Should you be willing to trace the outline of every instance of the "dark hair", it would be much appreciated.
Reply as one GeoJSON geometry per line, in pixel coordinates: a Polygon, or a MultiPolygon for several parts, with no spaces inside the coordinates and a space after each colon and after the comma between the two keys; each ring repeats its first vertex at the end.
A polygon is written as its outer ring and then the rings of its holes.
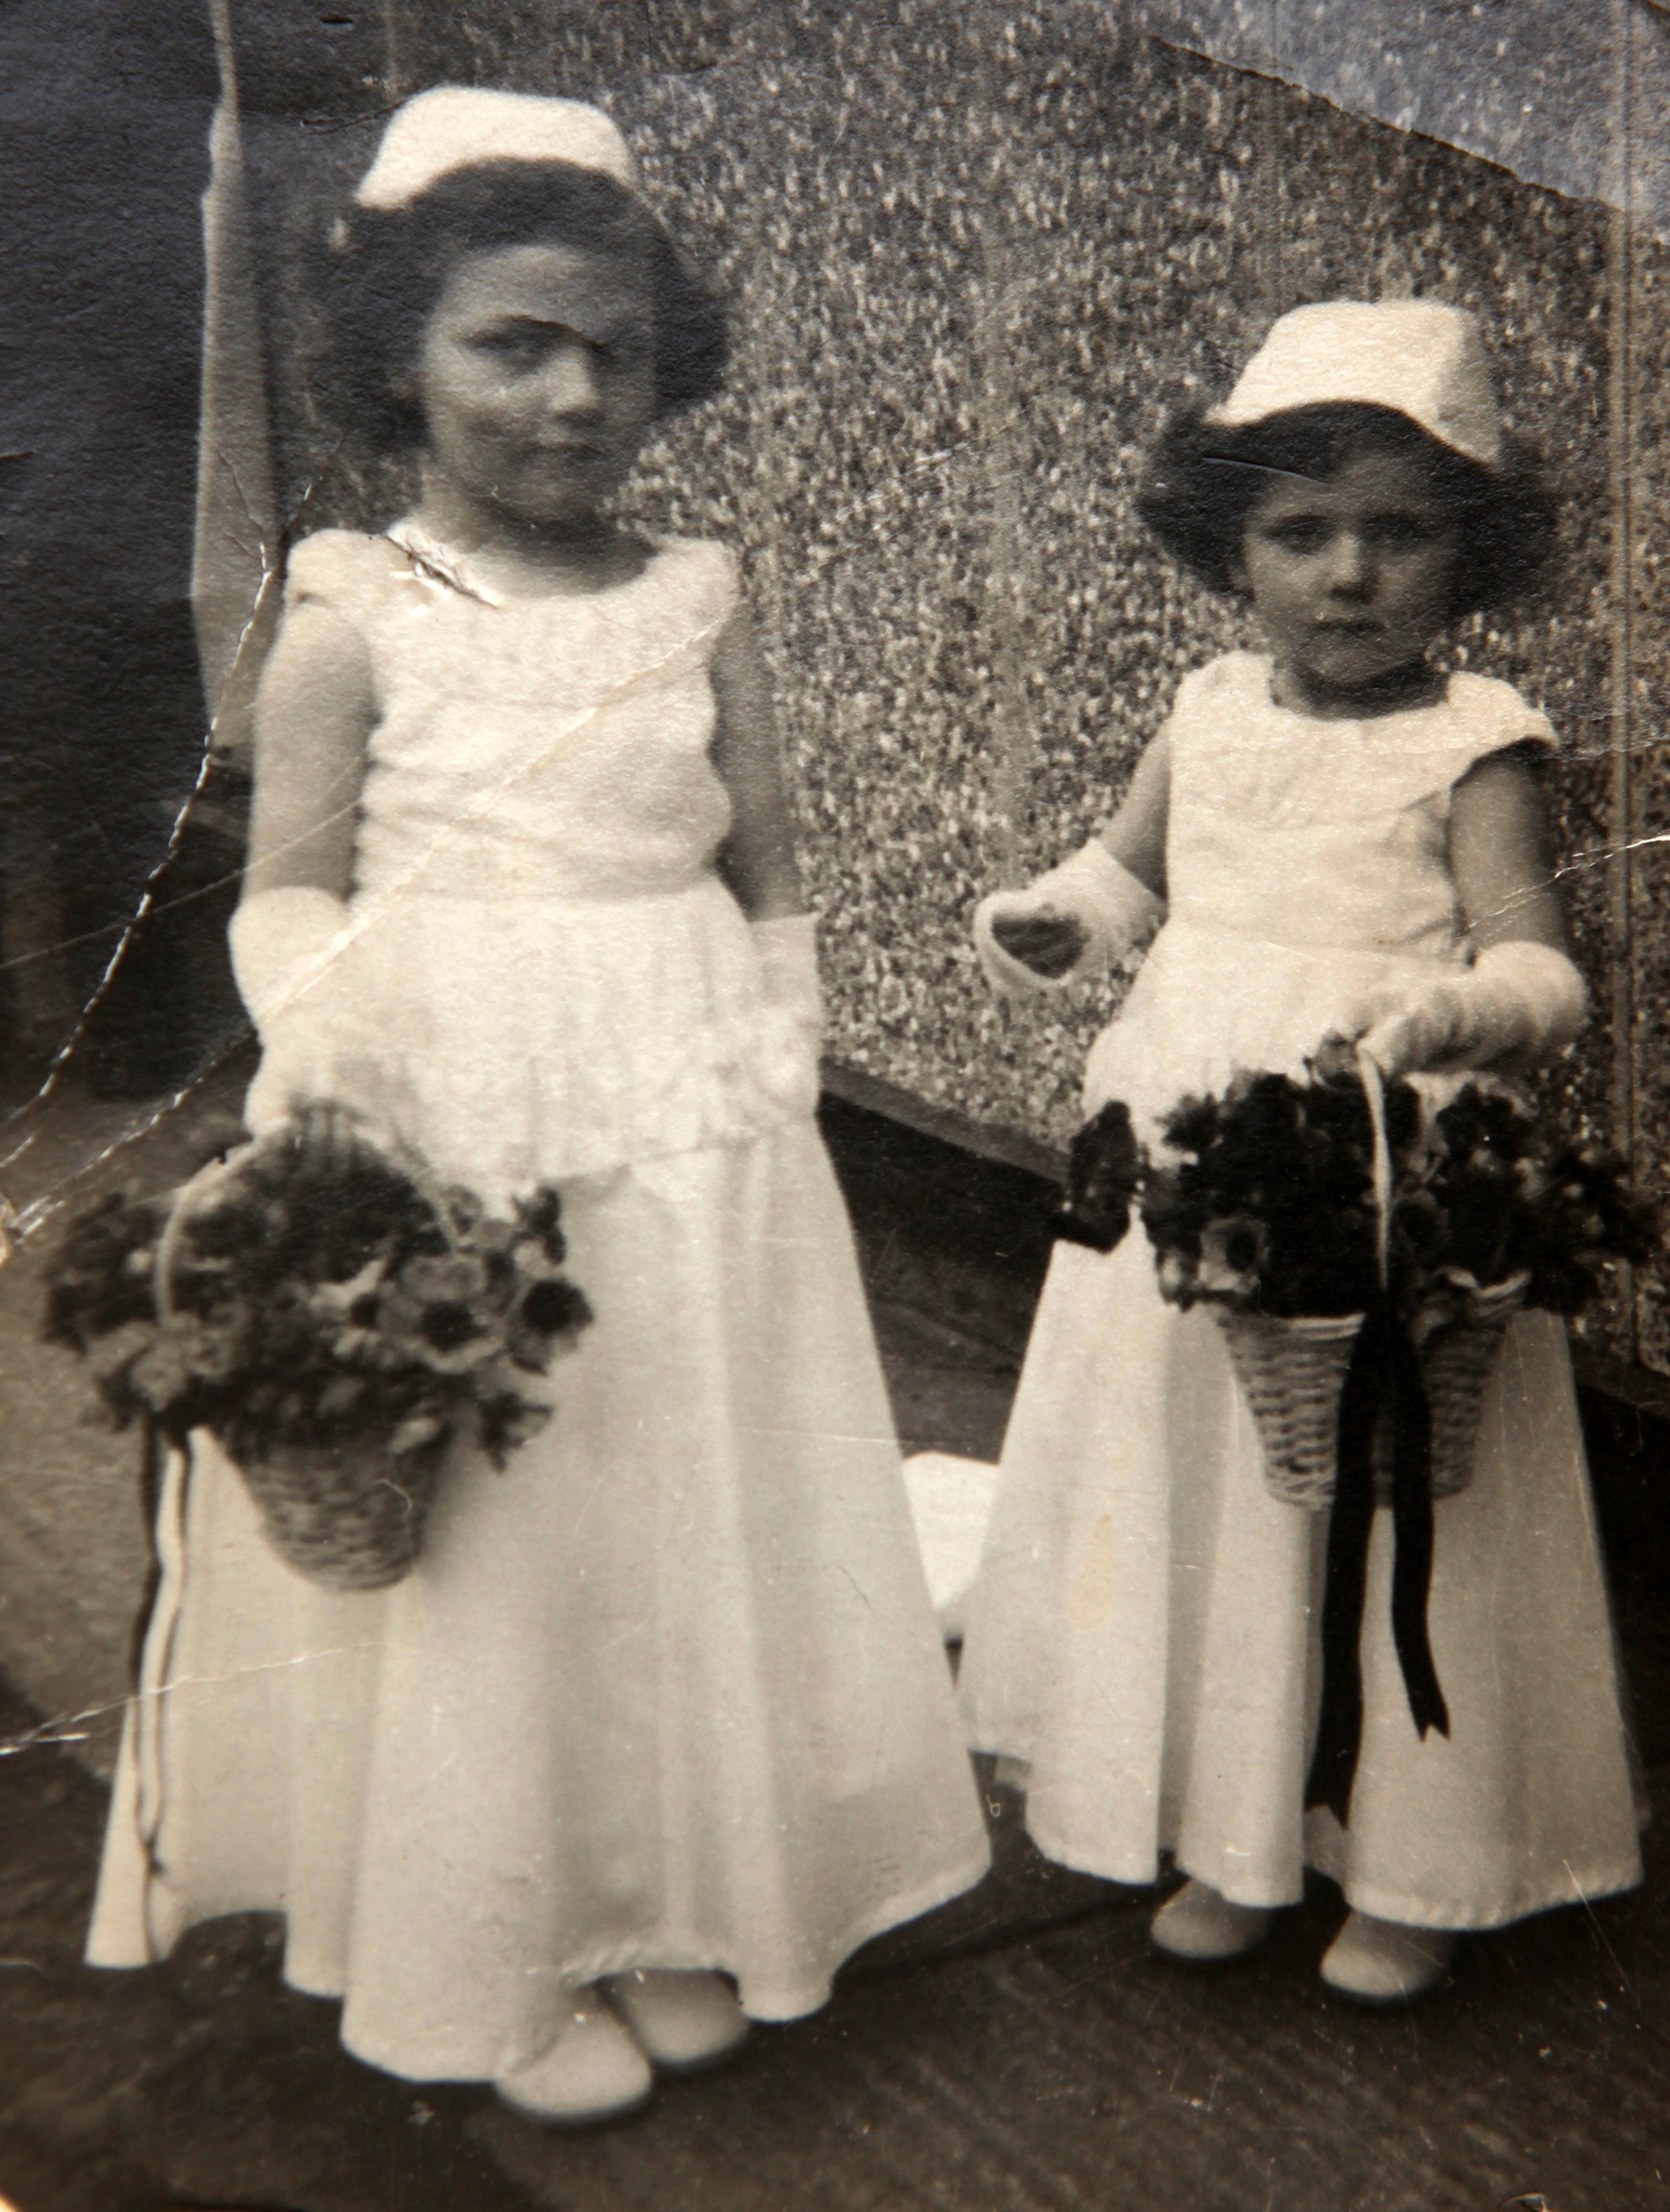
{"type": "Polygon", "coordinates": [[[1554,511],[1535,453],[1519,440],[1505,441],[1503,463],[1490,470],[1437,442],[1410,419],[1392,410],[1358,403],[1332,403],[1294,409],[1241,428],[1211,425],[1198,404],[1173,415],[1150,458],[1136,495],[1137,511],[1163,545],[1212,590],[1228,592],[1248,518],[1275,473],[1328,479],[1365,447],[1419,460],[1427,467],[1435,489],[1455,511],[1461,539],[1449,618],[1505,607],[1530,588],[1548,556],[1554,511]]]}
{"type": "Polygon", "coordinates": [[[421,410],[407,387],[423,329],[450,272],[464,256],[543,239],[604,255],[640,254],[647,262],[653,301],[657,416],[663,419],[712,396],[720,387],[728,351],[724,303],[689,268],[657,217],[626,187],[597,172],[559,162],[496,160],[450,172],[404,208],[352,211],[332,242],[328,374],[333,403],[378,450],[391,451],[419,444],[425,433],[421,410]]]}

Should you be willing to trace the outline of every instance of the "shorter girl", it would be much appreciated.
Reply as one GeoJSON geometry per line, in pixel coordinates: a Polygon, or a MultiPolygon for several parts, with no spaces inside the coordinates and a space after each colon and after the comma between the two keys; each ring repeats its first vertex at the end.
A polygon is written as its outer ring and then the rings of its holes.
{"type": "Polygon", "coordinates": [[[718,386],[724,323],[635,188],[626,148],[604,115],[566,102],[441,88],[396,113],[347,227],[341,301],[361,428],[421,457],[420,501],[381,534],[320,532],[291,555],[285,619],[261,686],[252,856],[233,952],[265,1048],[247,1115],[258,1133],[304,1099],[336,1101],[495,1205],[557,1183],[572,1267],[596,1318],[554,1374],[552,1420],[497,1472],[473,1447],[448,1463],[417,1570],[389,1593],[348,1596],[302,1581],[266,1548],[236,1470],[200,1435],[161,1531],[165,1589],[146,1647],[145,1731],[125,1740],[88,1955],[127,1966],[163,1954],[194,1919],[258,1907],[287,1914],[287,1978],[343,2001],[342,2039],[359,2056],[404,2078],[487,2080],[524,2113],[568,2122],[628,2110],[666,2070],[723,2056],[753,2018],[789,2019],[822,2005],[840,1960],[872,1935],[970,1886],[988,1863],[984,1829],[918,1555],[850,1236],[816,1127],[820,995],[765,684],[728,551],[707,541],[650,541],[610,519],[610,502],[656,424],[718,386]]]}
{"type": "MultiPolygon", "coordinates": [[[[1030,1832],[1050,1856],[1127,1884],[1152,1882],[1164,1851],[1189,1878],[1152,1924],[1158,1945],[1187,1958],[1227,1958],[1255,1946],[1312,1864],[1340,1882],[1351,1912],[1321,1967],[1329,1985],[1367,2001],[1411,1998],[1443,1976],[1457,1930],[1486,1928],[1639,1880],[1636,1823],[1605,1601],[1562,1323],[1545,1312],[1516,1317],[1487,1397],[1471,1488],[1437,1506],[1428,1624],[1451,1732],[1416,1734],[1389,1624],[1389,1515],[1376,1516],[1362,1647],[1365,1723],[1349,1827],[1303,1803],[1319,1684],[1318,1615],[1327,1519],[1274,1501],[1262,1482],[1260,1448],[1212,1318],[1161,1302],[1151,1254],[1136,1236],[1106,1257],[1064,1244],[1053,1258],[1005,1443],[997,1507],[970,1615],[961,1679],[974,1744],[1026,1763],[1030,1832]]],[[[1173,426],[1139,503],[1160,541],[1211,586],[1251,596],[1268,650],[1229,653],[1186,679],[1118,814],[1089,846],[1030,887],[985,900],[975,922],[981,962],[999,988],[1057,990],[1135,944],[1166,903],[1166,919],[1122,1010],[1089,1056],[1085,1107],[1124,1098],[1148,1134],[1182,1094],[1220,1092],[1238,1070],[1304,1071],[1329,1038],[1358,1039],[1387,1074],[1536,1065],[1576,1035],[1585,1006],[1551,885],[1535,764],[1555,743],[1546,720],[1501,681],[1437,672],[1427,657],[1451,620],[1519,585],[1546,538],[1546,511],[1507,455],[1475,326],[1454,309],[1410,302],[1308,306],[1280,320],[1222,406],[1173,426]]]]}

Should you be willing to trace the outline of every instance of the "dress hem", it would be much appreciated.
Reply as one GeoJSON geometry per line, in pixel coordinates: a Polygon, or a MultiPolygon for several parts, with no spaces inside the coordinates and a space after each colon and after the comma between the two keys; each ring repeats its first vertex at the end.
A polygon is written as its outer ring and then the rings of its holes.
{"type": "MultiPolygon", "coordinates": [[[[1103,1855],[1083,1852],[1064,1841],[1054,1841],[1026,1818],[1026,1832],[1043,1856],[1068,1870],[1107,1881],[1122,1887],[1137,1889],[1155,1887],[1161,1877],[1158,1850],[1147,1861],[1147,1872],[1112,1871],[1114,1861],[1103,1855]]],[[[1127,1869],[1135,1863],[1134,1859],[1120,1863],[1127,1869]]]]}
{"type": "Polygon", "coordinates": [[[1565,1869],[1566,1884],[1557,1893],[1530,1892],[1509,1903],[1464,1906],[1458,1901],[1435,1906],[1369,1885],[1353,1883],[1315,1857],[1307,1855],[1306,1865],[1338,1885],[1349,1909],[1401,1925],[1462,1933],[1488,1933],[1552,1910],[1589,1904],[1597,1900],[1623,1894],[1639,1886],[1645,1877],[1638,1860],[1628,1872],[1616,1867],[1574,1874],[1565,1869]]]}
{"type": "MultiPolygon", "coordinates": [[[[773,1999],[756,1990],[743,1993],[743,2009],[750,2020],[766,2024],[784,2024],[814,2015],[830,2001],[835,1973],[866,1943],[951,1901],[975,1886],[990,1869],[989,1847],[951,1873],[927,1885],[907,1897],[893,1900],[853,1924],[835,1943],[834,1962],[813,1993],[784,1993],[773,1999]]],[[[623,1945],[610,1952],[597,1952],[560,1976],[566,1986],[584,1987],[605,1977],[638,1969],[724,1973],[741,1982],[736,1966],[719,1945],[680,1947],[651,1943],[623,1945]]],[[[352,2055],[382,2071],[412,2082],[492,2081],[542,2055],[538,2050],[491,2062],[468,2061],[449,2055],[425,2061],[400,2060],[353,2034],[345,2024],[342,2041],[352,2055]]],[[[303,1993],[340,2001],[342,1991],[312,1986],[290,1978],[287,1969],[285,1982],[303,1993]]]]}
{"type": "MultiPolygon", "coordinates": [[[[1301,1870],[1317,1873],[1338,1885],[1349,1909],[1404,1925],[1459,1932],[1488,1932],[1547,1912],[1627,1893],[1641,1886],[1644,1877],[1638,1854],[1628,1868],[1617,1863],[1577,1870],[1561,1865],[1559,1886],[1530,1889],[1506,1901],[1431,1903],[1374,1885],[1354,1882],[1343,1870],[1341,1851],[1306,1846],[1301,1870]]],[[[1137,1860],[1089,1850],[1037,1824],[1025,1813],[1025,1830],[1043,1857],[1069,1870],[1128,1888],[1154,1888],[1164,1879],[1164,1863],[1168,1857],[1180,1875],[1208,1884],[1230,1902],[1254,1909],[1286,1910],[1303,1901],[1303,1887],[1282,1893],[1236,1893],[1213,1877],[1222,1871],[1187,1863],[1173,1844],[1157,1839],[1151,1855],[1142,1860],[1147,1872],[1131,1871],[1137,1860]]]]}

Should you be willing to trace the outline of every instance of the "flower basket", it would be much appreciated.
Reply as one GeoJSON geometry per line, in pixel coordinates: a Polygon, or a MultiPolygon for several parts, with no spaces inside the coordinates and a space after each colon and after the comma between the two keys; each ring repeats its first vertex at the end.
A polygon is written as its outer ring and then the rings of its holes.
{"type": "MultiPolygon", "coordinates": [[[[1470,1486],[1482,1402],[1513,1315],[1524,1307],[1531,1285],[1530,1271],[1522,1270],[1503,1282],[1480,1289],[1470,1286],[1459,1291],[1457,1311],[1435,1320],[1420,1339],[1420,1356],[1431,1422],[1430,1492],[1435,1502],[1459,1494],[1470,1486]]],[[[1392,1501],[1389,1437],[1383,1424],[1375,1437],[1374,1464],[1376,1503],[1389,1507],[1392,1501]]]]}
{"type": "MultiPolygon", "coordinates": [[[[1279,1072],[1237,1074],[1220,1095],[1185,1099],[1164,1119],[1161,1148],[1142,1163],[1141,1215],[1154,1252],[1160,1294],[1184,1310],[1204,1302],[1213,1313],[1259,1435],[1267,1487],[1279,1501],[1309,1511],[1328,1508],[1335,1490],[1340,1398],[1366,1313],[1379,1290],[1374,1121],[1361,1080],[1342,1077],[1299,1083],[1279,1072]]],[[[1397,1102],[1404,1119],[1414,1106],[1411,1092],[1397,1102]]]]}
{"type": "Polygon", "coordinates": [[[206,1168],[178,1192],[154,1198],[112,1193],[72,1224],[49,1286],[47,1336],[86,1355],[113,1424],[150,1420],[175,1443],[208,1430],[242,1474],[276,1551],[301,1575],[340,1589],[379,1589],[400,1579],[418,1561],[428,1512],[453,1440],[470,1442],[496,1466],[552,1417],[550,1404],[523,1394],[519,1374],[543,1374],[590,1318],[584,1297],[565,1274],[558,1194],[544,1187],[495,1219],[469,1191],[439,1184],[417,1156],[381,1148],[345,1117],[321,1106],[206,1168]]]}
{"type": "Polygon", "coordinates": [[[266,1539],[294,1571],[316,1583],[343,1591],[364,1592],[386,1588],[404,1578],[417,1563],[441,1471],[443,1449],[435,1445],[398,1454],[375,1439],[353,1439],[331,1446],[273,1446],[238,1463],[244,1484],[259,1509],[266,1539]]]}
{"type": "Polygon", "coordinates": [[[1281,1317],[1216,1304],[1212,1313],[1224,1336],[1236,1377],[1253,1416],[1262,1448],[1266,1486],[1281,1502],[1315,1511],[1328,1507],[1334,1494],[1340,1398],[1363,1315],[1281,1317]]]}
{"type": "MultiPolygon", "coordinates": [[[[1593,1295],[1607,1266],[1649,1259],[1662,1241],[1655,1210],[1628,1193],[1621,1164],[1590,1141],[1561,1142],[1514,1092],[1487,1078],[1474,1078],[1434,1115],[1407,1080],[1386,1085],[1371,1063],[1351,1069],[1320,1060],[1304,1084],[1273,1071],[1237,1073],[1220,1096],[1184,1098],[1163,1121],[1157,1149],[1139,1146],[1123,1105],[1107,1105],[1075,1138],[1057,1233],[1106,1252],[1125,1234],[1132,1205],[1139,1205],[1164,1298],[1185,1310],[1204,1302],[1215,1312],[1258,1428],[1274,1494],[1315,1510],[1334,1495],[1339,1402],[1365,1315],[1382,1316],[1418,1356],[1430,1416],[1431,1496],[1452,1496],[1468,1486],[1482,1400],[1513,1313],[1526,1304],[1573,1315],[1593,1295]]],[[[1390,1502],[1392,1410],[1388,1403],[1369,1447],[1376,1500],[1390,1502]]],[[[1391,1386],[1377,1355],[1364,1411],[1391,1386]]]]}

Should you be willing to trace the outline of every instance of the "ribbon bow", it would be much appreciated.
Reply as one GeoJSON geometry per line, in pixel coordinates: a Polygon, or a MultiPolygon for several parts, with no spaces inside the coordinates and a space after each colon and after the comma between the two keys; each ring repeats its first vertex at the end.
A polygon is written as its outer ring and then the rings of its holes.
{"type": "Polygon", "coordinates": [[[1373,1445],[1382,1411],[1390,1417],[1394,1556],[1390,1610],[1393,1636],[1413,1723],[1423,1740],[1430,1728],[1449,1736],[1449,1715],[1429,1647],[1428,1612],[1434,1534],[1431,1487],[1431,1417],[1418,1351],[1392,1303],[1389,1285],[1390,1168],[1381,1070],[1361,1052],[1358,1057],[1374,1133],[1380,1286],[1355,1343],[1340,1401],[1335,1487],[1329,1527],[1322,1615],[1323,1685],[1318,1734],[1304,1798],[1305,1807],[1326,1806],[1346,1825],[1360,1750],[1363,1715],[1360,1638],[1366,1603],[1368,1555],[1375,1508],[1373,1445]]]}

